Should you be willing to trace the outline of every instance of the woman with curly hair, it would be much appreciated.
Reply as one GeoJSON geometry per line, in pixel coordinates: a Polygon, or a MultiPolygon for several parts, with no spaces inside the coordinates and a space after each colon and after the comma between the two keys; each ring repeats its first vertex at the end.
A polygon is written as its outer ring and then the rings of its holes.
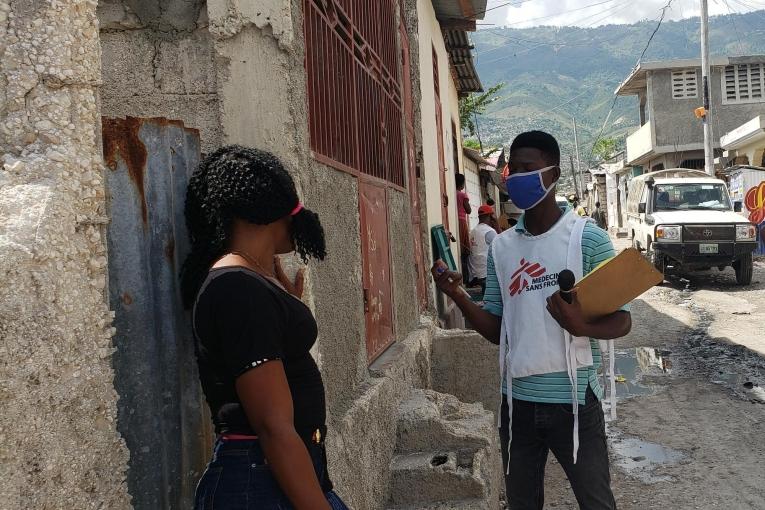
{"type": "Polygon", "coordinates": [[[347,508],[332,490],[324,447],[326,413],[324,387],[319,370],[309,351],[317,338],[317,324],[309,308],[301,302],[303,274],[301,269],[294,283],[288,280],[279,263],[278,255],[297,251],[305,263],[310,258],[322,260],[325,256],[324,232],[317,215],[301,205],[292,179],[278,159],[265,151],[231,145],[209,154],[189,181],[185,212],[192,248],[182,270],[182,290],[186,306],[193,309],[193,322],[200,379],[213,419],[217,437],[212,459],[198,485],[194,509],[258,509],[339,510],[347,508]]]}

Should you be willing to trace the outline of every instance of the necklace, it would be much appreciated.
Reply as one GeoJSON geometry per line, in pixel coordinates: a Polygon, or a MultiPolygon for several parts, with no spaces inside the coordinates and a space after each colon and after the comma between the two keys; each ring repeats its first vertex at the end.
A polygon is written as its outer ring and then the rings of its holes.
{"type": "Polygon", "coordinates": [[[267,276],[271,278],[275,279],[276,277],[273,271],[268,271],[264,268],[261,265],[255,258],[248,254],[244,252],[238,251],[231,251],[230,254],[238,256],[242,258],[267,276]]]}

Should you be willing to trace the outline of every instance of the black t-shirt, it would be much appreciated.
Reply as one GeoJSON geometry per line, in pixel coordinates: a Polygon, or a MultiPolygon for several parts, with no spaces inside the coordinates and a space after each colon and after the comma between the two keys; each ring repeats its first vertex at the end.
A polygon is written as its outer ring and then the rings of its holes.
{"type": "Polygon", "coordinates": [[[293,401],[295,430],[307,441],[318,428],[324,436],[326,414],[324,387],[319,369],[309,351],[315,342],[317,335],[317,324],[309,308],[301,301],[253,271],[240,267],[224,267],[211,270],[200,291],[194,311],[197,355],[201,384],[211,411],[216,433],[257,435],[250,425],[235,389],[235,380],[247,370],[256,369],[266,360],[282,360],[293,401]]]}

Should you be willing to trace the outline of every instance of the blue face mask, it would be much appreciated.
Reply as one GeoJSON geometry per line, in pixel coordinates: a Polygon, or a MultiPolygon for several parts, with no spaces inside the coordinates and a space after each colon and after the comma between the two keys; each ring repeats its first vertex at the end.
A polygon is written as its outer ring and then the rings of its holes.
{"type": "Polygon", "coordinates": [[[540,203],[550,192],[555,186],[555,181],[547,188],[545,188],[542,177],[543,173],[557,167],[554,165],[531,172],[512,174],[507,178],[506,183],[508,194],[512,202],[519,208],[523,210],[531,209],[540,203]]]}

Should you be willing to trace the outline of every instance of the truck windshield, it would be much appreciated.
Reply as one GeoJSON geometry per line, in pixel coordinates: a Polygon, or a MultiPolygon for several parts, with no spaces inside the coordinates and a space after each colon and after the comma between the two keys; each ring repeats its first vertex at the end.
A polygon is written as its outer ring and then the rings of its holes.
{"type": "Polygon", "coordinates": [[[653,207],[655,211],[678,210],[730,210],[731,206],[727,190],[723,184],[680,183],[676,184],[655,184],[653,194],[654,200],[653,207]]]}

